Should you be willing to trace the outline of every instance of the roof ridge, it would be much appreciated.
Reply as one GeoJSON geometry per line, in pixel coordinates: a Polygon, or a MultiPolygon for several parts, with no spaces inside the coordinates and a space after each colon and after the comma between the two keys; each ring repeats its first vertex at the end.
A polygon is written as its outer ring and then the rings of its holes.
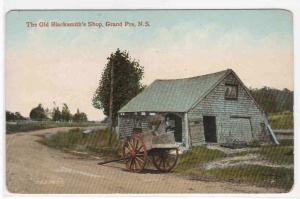
{"type": "Polygon", "coordinates": [[[187,110],[185,111],[188,112],[190,110],[204,98],[221,82],[219,81],[222,81],[228,74],[233,73],[235,72],[231,69],[228,69],[220,72],[226,72],[221,76],[220,76],[216,82],[215,81],[214,85],[211,86],[210,89],[209,89],[201,96],[193,103],[195,104],[191,104],[193,105],[187,110]]]}
{"type": "Polygon", "coordinates": [[[171,79],[157,79],[153,81],[171,81],[182,80],[191,79],[195,79],[201,77],[213,75],[221,73],[225,73],[226,72],[231,71],[233,70],[229,68],[229,69],[224,70],[212,73],[201,75],[190,77],[183,78],[171,79]]]}
{"type": "Polygon", "coordinates": [[[216,83],[220,81],[223,77],[232,72],[234,70],[228,69],[222,71],[195,77],[174,80],[156,80],[153,82],[144,90],[135,97],[130,100],[126,105],[121,108],[118,112],[128,112],[151,111],[174,112],[186,112],[199,100],[210,91],[212,87],[215,87],[216,83]],[[208,76],[205,78],[199,78],[199,77],[208,76]]]}

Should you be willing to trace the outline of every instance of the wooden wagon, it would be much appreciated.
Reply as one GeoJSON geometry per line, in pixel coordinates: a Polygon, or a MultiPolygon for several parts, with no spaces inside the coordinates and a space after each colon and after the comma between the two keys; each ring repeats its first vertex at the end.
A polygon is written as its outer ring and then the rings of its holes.
{"type": "Polygon", "coordinates": [[[137,134],[135,133],[128,139],[124,141],[123,150],[123,158],[127,169],[133,172],[139,172],[143,170],[147,162],[147,158],[151,155],[153,164],[157,169],[163,172],[168,172],[172,170],[175,166],[178,158],[178,147],[175,142],[174,134],[171,132],[166,132],[158,134],[154,131],[149,131],[149,132],[137,134]]]}

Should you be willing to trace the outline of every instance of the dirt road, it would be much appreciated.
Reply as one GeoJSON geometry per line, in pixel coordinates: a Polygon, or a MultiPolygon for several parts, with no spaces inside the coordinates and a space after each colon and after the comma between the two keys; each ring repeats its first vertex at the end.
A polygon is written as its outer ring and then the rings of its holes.
{"type": "Polygon", "coordinates": [[[6,136],[6,143],[7,149],[6,158],[7,162],[6,167],[6,179],[8,191],[16,193],[224,193],[241,192],[246,193],[253,192],[251,193],[281,192],[282,190],[270,188],[271,189],[221,182],[209,182],[190,180],[171,173],[165,174],[149,170],[143,173],[132,173],[125,171],[122,163],[111,163],[105,166],[96,165],[99,160],[87,159],[80,159],[80,157],[65,153],[61,151],[49,148],[37,142],[41,135],[48,133],[54,133],[60,130],[66,130],[69,128],[56,128],[31,132],[12,134],[6,136]]]}

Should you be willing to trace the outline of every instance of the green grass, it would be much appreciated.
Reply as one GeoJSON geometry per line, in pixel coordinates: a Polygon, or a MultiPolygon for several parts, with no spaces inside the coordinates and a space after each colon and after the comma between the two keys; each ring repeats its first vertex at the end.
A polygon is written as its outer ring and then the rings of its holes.
{"type": "Polygon", "coordinates": [[[207,170],[205,174],[207,178],[214,178],[217,180],[221,180],[239,183],[244,183],[258,186],[283,188],[289,191],[293,185],[294,181],[293,175],[293,169],[279,168],[274,168],[265,166],[251,165],[242,165],[244,166],[239,166],[223,168],[218,168],[207,170]]]}
{"type": "Polygon", "coordinates": [[[261,147],[261,149],[256,153],[259,153],[263,158],[272,163],[277,164],[293,164],[294,160],[293,147],[289,146],[282,146],[278,145],[280,146],[267,146],[261,147]]]}
{"type": "Polygon", "coordinates": [[[241,156],[245,156],[249,154],[252,154],[256,152],[256,149],[255,151],[253,150],[249,151],[243,151],[232,153],[226,155],[226,157],[234,157],[241,156]]]}
{"type": "MultiPolygon", "coordinates": [[[[226,157],[229,157],[245,155],[251,153],[258,153],[266,160],[275,164],[293,164],[293,146],[278,145],[280,146],[262,146],[256,151],[246,151],[227,155],[222,151],[214,149],[209,149],[205,146],[194,147],[186,153],[180,156],[176,166],[175,173],[187,175],[191,177],[191,179],[217,181],[225,181],[249,184],[259,186],[284,188],[283,189],[287,190],[291,189],[294,181],[293,176],[293,169],[283,168],[284,167],[275,168],[266,166],[250,165],[241,165],[232,167],[222,168],[206,169],[202,167],[202,164],[226,157]]],[[[77,151],[90,153],[108,157],[120,157],[121,153],[121,141],[117,138],[116,134],[113,135],[112,146],[108,146],[109,133],[107,129],[97,130],[89,134],[83,134],[78,128],[70,130],[67,132],[60,132],[47,138],[45,136],[40,142],[50,147],[68,151],[77,151]]]]}
{"type": "Polygon", "coordinates": [[[259,140],[254,140],[248,144],[248,147],[254,148],[262,146],[261,145],[261,144],[259,140]]]}
{"type": "Polygon", "coordinates": [[[108,145],[109,133],[107,129],[95,130],[94,132],[87,134],[82,133],[79,128],[75,129],[72,129],[67,132],[59,132],[50,137],[44,137],[40,142],[50,147],[67,151],[73,151],[86,152],[103,156],[120,157],[121,153],[120,154],[121,148],[121,141],[117,137],[115,133],[113,134],[112,141],[112,145],[110,146],[108,145]]]}
{"type": "Polygon", "coordinates": [[[26,122],[23,121],[19,122],[7,122],[6,125],[6,133],[10,134],[11,133],[24,132],[38,130],[51,128],[62,127],[80,127],[97,126],[101,125],[100,123],[90,122],[78,122],[80,123],[74,122],[60,122],[46,121],[42,121],[26,122]]]}
{"type": "Polygon", "coordinates": [[[293,113],[289,112],[284,112],[282,113],[275,113],[269,114],[269,120],[270,124],[273,129],[292,129],[294,128],[293,117],[293,113]]]}
{"type": "Polygon", "coordinates": [[[294,144],[294,140],[292,139],[285,139],[278,141],[280,142],[280,146],[293,146],[294,144]]]}
{"type": "Polygon", "coordinates": [[[177,163],[175,171],[179,173],[187,171],[204,163],[212,161],[216,159],[221,158],[226,156],[226,154],[221,151],[213,149],[209,149],[204,146],[198,146],[200,147],[195,147],[190,150],[185,154],[180,157],[177,163]]]}
{"type": "MultiPolygon", "coordinates": [[[[275,167],[256,165],[240,165],[222,168],[205,169],[202,164],[208,162],[226,157],[244,156],[248,154],[259,154],[267,161],[277,165],[293,164],[294,155],[292,146],[281,145],[277,146],[271,145],[273,146],[262,146],[255,150],[238,152],[233,154],[226,154],[218,150],[207,149],[206,147],[196,147],[181,156],[177,164],[175,171],[179,174],[188,175],[190,179],[206,181],[224,181],[248,184],[258,186],[282,188],[286,190],[290,190],[294,183],[293,174],[293,168],[275,167]]],[[[236,163],[242,160],[233,160],[229,163],[236,163]]]]}

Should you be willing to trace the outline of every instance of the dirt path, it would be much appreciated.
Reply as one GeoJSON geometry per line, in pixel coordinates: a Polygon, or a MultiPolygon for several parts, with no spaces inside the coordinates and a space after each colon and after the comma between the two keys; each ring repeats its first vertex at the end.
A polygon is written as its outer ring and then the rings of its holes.
{"type": "Polygon", "coordinates": [[[292,164],[286,165],[282,165],[274,164],[262,159],[259,155],[255,154],[246,154],[248,155],[232,157],[227,157],[210,162],[205,165],[204,164],[205,169],[222,168],[237,166],[246,165],[253,165],[266,166],[276,168],[285,168],[290,169],[294,168],[292,164]]]}
{"type": "Polygon", "coordinates": [[[69,128],[56,128],[24,133],[11,134],[6,136],[7,156],[7,166],[6,178],[8,191],[16,193],[229,193],[235,192],[252,193],[280,192],[283,191],[279,189],[255,187],[237,184],[218,182],[208,182],[189,180],[171,173],[167,174],[159,173],[152,170],[147,170],[146,172],[137,174],[125,171],[122,163],[111,163],[105,166],[100,166],[96,164],[100,160],[84,159],[53,149],[47,147],[37,142],[41,135],[48,133],[54,133],[60,130],[66,130],[69,128]]]}
{"type": "Polygon", "coordinates": [[[259,151],[259,148],[247,148],[233,149],[222,147],[216,144],[211,144],[207,146],[207,148],[212,149],[220,150],[228,155],[232,154],[236,154],[242,152],[247,152],[247,154],[237,156],[221,158],[211,162],[209,162],[204,165],[205,169],[222,168],[237,166],[244,165],[253,165],[266,166],[276,168],[285,168],[290,169],[294,168],[294,164],[275,164],[263,159],[263,157],[259,156],[261,155],[254,153],[259,151]]]}

